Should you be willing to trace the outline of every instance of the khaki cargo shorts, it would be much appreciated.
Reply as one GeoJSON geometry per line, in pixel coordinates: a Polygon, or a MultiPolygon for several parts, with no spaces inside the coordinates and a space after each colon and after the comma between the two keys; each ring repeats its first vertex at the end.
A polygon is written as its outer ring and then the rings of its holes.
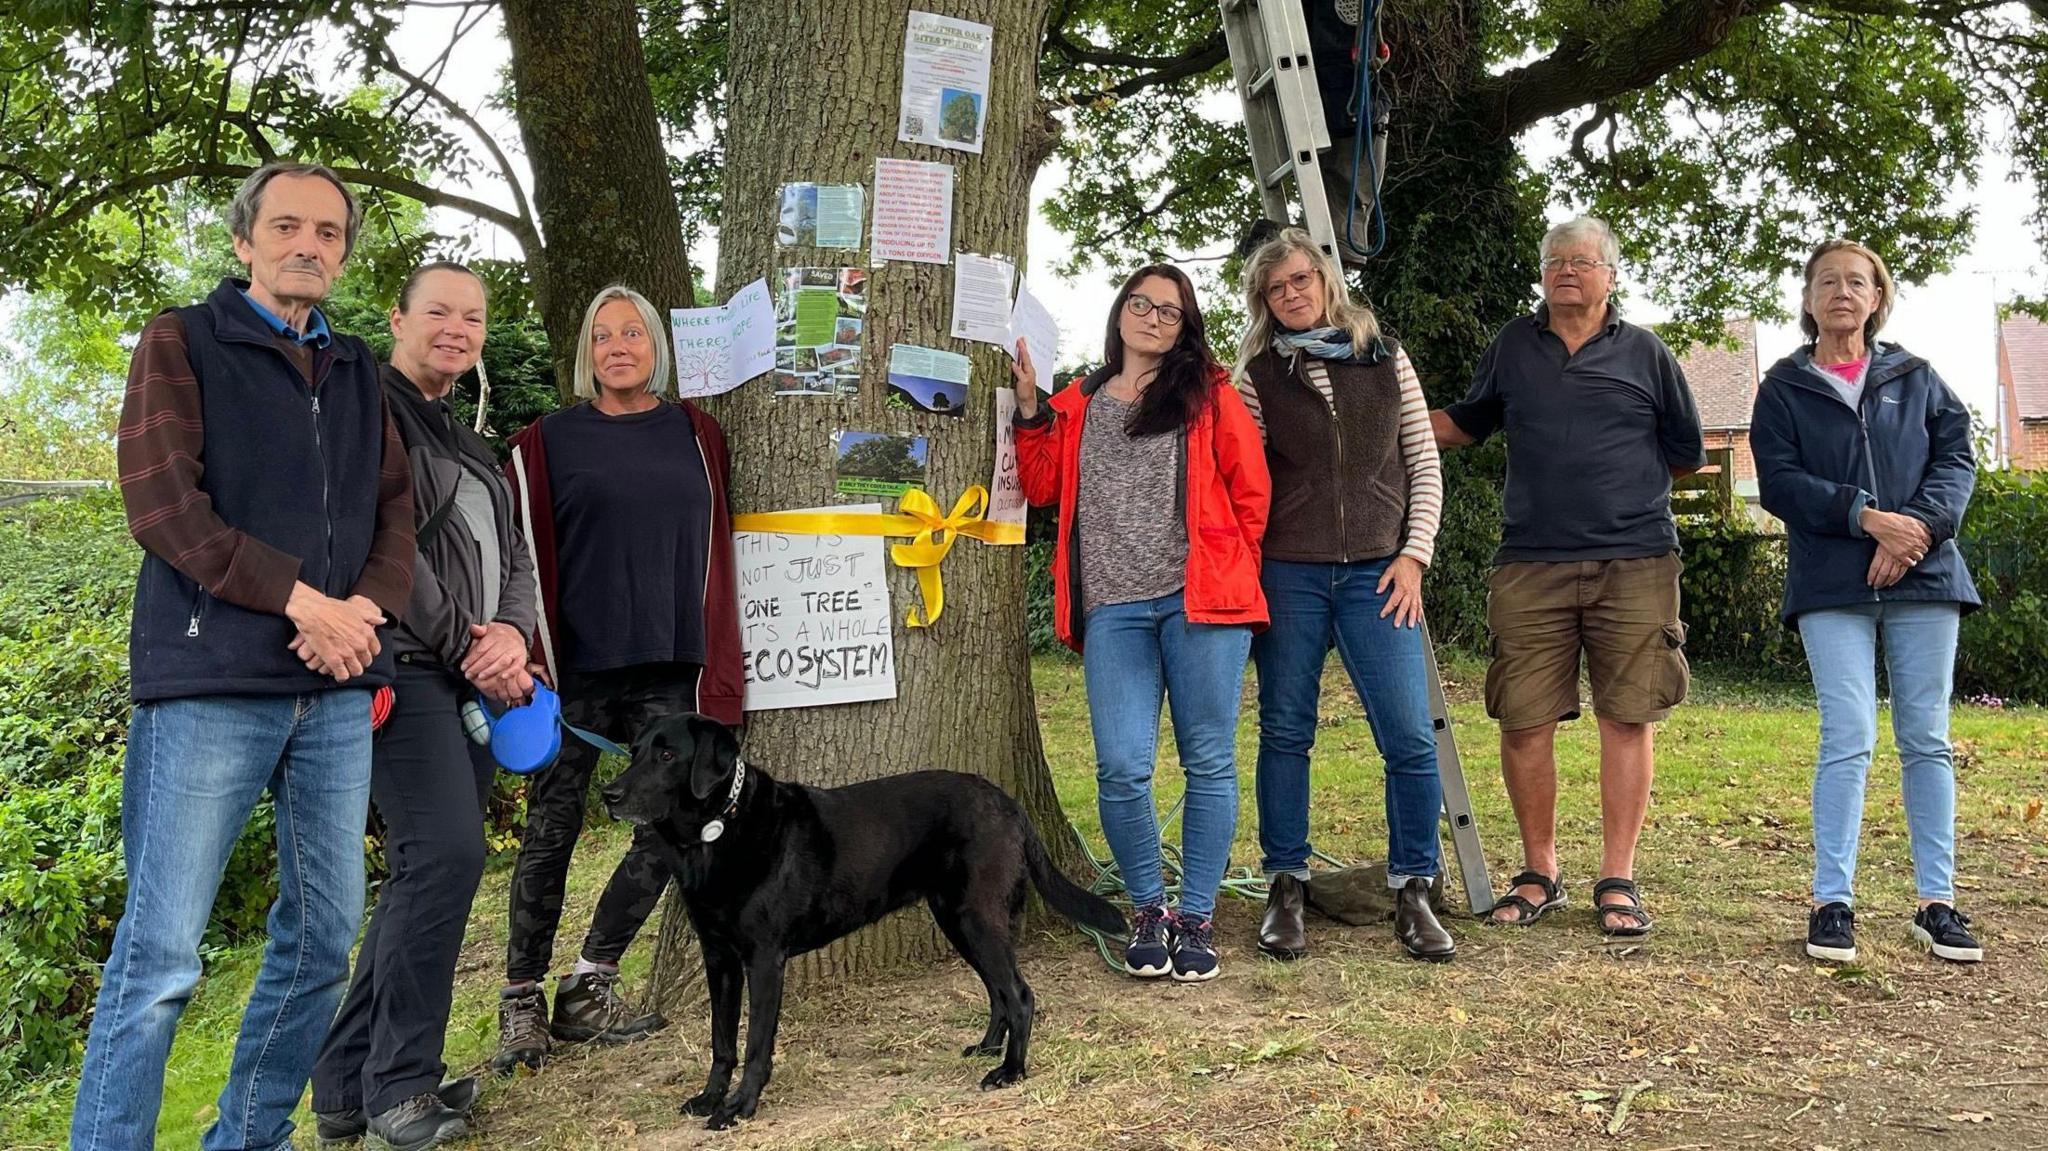
{"type": "Polygon", "coordinates": [[[1497,567],[1489,578],[1488,621],[1493,637],[1493,656],[1485,682],[1486,711],[1508,732],[1580,716],[1579,659],[1584,652],[1595,713],[1621,723],[1661,722],[1687,694],[1690,674],[1684,651],[1685,627],[1679,618],[1680,557],[1674,552],[1652,557],[1566,562],[1510,562],[1497,567]]]}

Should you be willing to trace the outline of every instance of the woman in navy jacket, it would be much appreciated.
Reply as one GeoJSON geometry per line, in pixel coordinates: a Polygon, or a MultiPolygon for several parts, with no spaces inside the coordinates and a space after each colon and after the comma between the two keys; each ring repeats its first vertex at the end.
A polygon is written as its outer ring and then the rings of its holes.
{"type": "Polygon", "coordinates": [[[1807,261],[1800,322],[1811,343],[1771,367],[1759,388],[1750,433],[1764,507],[1787,525],[1789,560],[1783,614],[1801,633],[1820,709],[1820,747],[1812,795],[1816,865],[1806,953],[1843,963],[1855,959],[1852,887],[1868,769],[1876,737],[1876,659],[1882,636],[1919,904],[1910,932],[1938,957],[1966,963],[1982,959],[1982,950],[1953,904],[1955,786],[1949,737],[1949,705],[1960,615],[1981,603],[1954,538],[1973,490],[1975,473],[1969,412],[1925,360],[1876,338],[1896,298],[1894,284],[1880,256],[1861,244],[1836,238],[1822,244],[1807,261]]]}

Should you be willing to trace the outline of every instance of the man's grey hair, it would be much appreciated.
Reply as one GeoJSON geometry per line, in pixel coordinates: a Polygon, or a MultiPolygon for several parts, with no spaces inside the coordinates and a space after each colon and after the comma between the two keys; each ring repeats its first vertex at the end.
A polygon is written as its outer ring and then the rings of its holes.
{"type": "Polygon", "coordinates": [[[644,325],[653,350],[653,370],[646,387],[651,394],[662,396],[668,395],[672,375],[669,333],[660,313],[644,295],[624,285],[615,284],[598,291],[585,311],[577,339],[573,384],[574,395],[587,399],[595,398],[598,392],[596,359],[592,345],[593,331],[599,309],[612,300],[626,300],[635,306],[644,325]]]}
{"type": "Polygon", "coordinates": [[[346,209],[344,260],[351,254],[360,229],[362,214],[357,198],[333,170],[322,164],[292,162],[274,162],[263,166],[247,176],[228,207],[227,222],[232,236],[246,242],[252,242],[252,230],[260,214],[262,199],[267,184],[277,176],[318,177],[327,180],[341,193],[346,209]]]}
{"type": "Polygon", "coordinates": [[[1543,236],[1539,250],[1539,258],[1549,258],[1557,248],[1592,241],[1597,247],[1601,258],[1617,273],[1620,255],[1618,242],[1611,229],[1603,220],[1589,216],[1581,216],[1553,226],[1543,236]]]}

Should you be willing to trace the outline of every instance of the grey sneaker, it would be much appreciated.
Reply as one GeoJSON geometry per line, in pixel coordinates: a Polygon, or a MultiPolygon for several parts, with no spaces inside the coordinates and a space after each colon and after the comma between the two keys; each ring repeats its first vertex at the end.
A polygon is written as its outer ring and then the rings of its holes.
{"type": "Polygon", "coordinates": [[[367,1126],[371,1145],[391,1151],[422,1151],[437,1144],[460,1137],[468,1131],[462,1115],[444,1104],[438,1094],[422,1093],[370,1119],[367,1126]]]}
{"type": "MultiPolygon", "coordinates": [[[[361,1107],[337,1111],[316,1113],[316,1138],[318,1147],[324,1149],[349,1145],[361,1140],[367,1131],[368,1121],[361,1107]]],[[[480,1094],[480,1082],[475,1076],[468,1076],[443,1082],[435,1092],[443,1105],[466,1118],[480,1094]]]]}
{"type": "Polygon", "coordinates": [[[509,1075],[522,1065],[536,1071],[540,1070],[550,1052],[550,1041],[548,1007],[544,993],[537,985],[524,992],[502,992],[499,1008],[500,1045],[490,1062],[492,1069],[500,1075],[509,1075]]]}
{"type": "Polygon", "coordinates": [[[627,1003],[617,990],[619,975],[614,972],[594,972],[567,976],[559,982],[550,1029],[551,1036],[557,1041],[622,1043],[642,1039],[666,1024],[659,1014],[639,1014],[627,1003]]]}

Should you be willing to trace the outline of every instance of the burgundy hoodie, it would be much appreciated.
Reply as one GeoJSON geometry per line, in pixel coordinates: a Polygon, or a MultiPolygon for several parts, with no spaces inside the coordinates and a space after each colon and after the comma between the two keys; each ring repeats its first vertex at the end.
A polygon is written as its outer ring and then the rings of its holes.
{"type": "MultiPolygon", "coordinates": [[[[708,549],[706,585],[703,592],[705,663],[698,680],[696,710],[731,727],[743,723],[744,676],[728,495],[729,457],[722,429],[713,417],[687,401],[677,401],[689,415],[707,472],[712,499],[713,546],[708,549]]],[[[537,420],[508,439],[514,455],[505,468],[513,493],[515,520],[527,536],[540,586],[542,613],[532,649],[534,660],[543,664],[559,685],[559,670],[552,649],[552,637],[560,633],[556,546],[542,420],[537,420]]]]}

